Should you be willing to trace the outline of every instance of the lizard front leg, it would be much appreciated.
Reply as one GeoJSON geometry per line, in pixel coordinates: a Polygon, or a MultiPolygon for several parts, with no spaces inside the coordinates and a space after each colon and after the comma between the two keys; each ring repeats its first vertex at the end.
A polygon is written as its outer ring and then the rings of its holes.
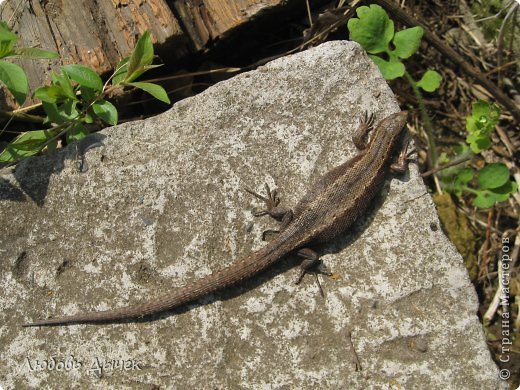
{"type": "Polygon", "coordinates": [[[256,217],[267,215],[280,222],[280,226],[279,230],[267,230],[263,232],[263,239],[265,240],[267,234],[271,234],[278,233],[287,227],[293,218],[293,214],[292,210],[280,206],[280,198],[278,197],[276,189],[271,191],[267,183],[265,185],[266,195],[265,197],[247,188],[245,190],[265,203],[265,209],[254,211],[253,214],[256,217]]]}
{"type": "Polygon", "coordinates": [[[373,114],[369,114],[365,111],[364,117],[361,120],[359,125],[357,129],[352,137],[352,140],[357,149],[362,150],[366,149],[367,145],[366,139],[367,135],[373,128],[374,122],[374,118],[373,114]]]}

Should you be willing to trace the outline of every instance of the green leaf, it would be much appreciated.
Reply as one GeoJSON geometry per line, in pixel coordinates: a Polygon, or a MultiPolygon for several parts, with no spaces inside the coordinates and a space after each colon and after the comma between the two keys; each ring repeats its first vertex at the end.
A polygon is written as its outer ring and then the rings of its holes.
{"type": "Polygon", "coordinates": [[[78,101],[76,100],[72,100],[68,99],[58,106],[58,112],[60,116],[67,120],[75,120],[79,118],[80,117],[80,113],[78,109],[77,108],[78,101]]]}
{"type": "Polygon", "coordinates": [[[98,95],[98,94],[95,90],[88,87],[82,86],[80,86],[80,88],[81,96],[84,102],[88,104],[94,100],[98,95]]]}
{"type": "Polygon", "coordinates": [[[493,131],[499,119],[500,115],[500,110],[498,106],[492,103],[483,100],[479,100],[472,104],[472,115],[466,118],[466,129],[470,132],[480,131],[490,133],[493,131]]]}
{"type": "Polygon", "coordinates": [[[126,57],[120,61],[116,68],[113,76],[112,77],[112,85],[115,85],[120,83],[124,81],[127,75],[129,57],[126,57]]]}
{"type": "Polygon", "coordinates": [[[84,86],[92,89],[96,91],[101,91],[103,87],[103,83],[99,75],[91,69],[85,66],[72,64],[73,65],[66,65],[62,67],[62,71],[68,75],[71,79],[77,82],[80,86],[84,86]]]}
{"type": "Polygon", "coordinates": [[[101,100],[96,102],[92,106],[93,112],[106,123],[112,125],[116,125],[118,121],[118,113],[116,107],[111,103],[105,100],[101,100]]]}
{"type": "Polygon", "coordinates": [[[37,48],[17,48],[11,53],[15,56],[27,58],[38,59],[52,59],[59,58],[58,53],[37,48]]]}
{"type": "Polygon", "coordinates": [[[486,191],[479,191],[478,190],[477,195],[473,201],[474,205],[479,208],[486,209],[494,206],[497,201],[498,201],[493,193],[489,191],[485,190],[486,191]]]}
{"type": "Polygon", "coordinates": [[[408,58],[414,54],[419,48],[423,33],[423,29],[420,27],[413,27],[396,32],[394,36],[393,41],[395,48],[394,53],[399,57],[403,59],[408,58]]]}
{"type": "Polygon", "coordinates": [[[490,120],[495,119],[496,121],[499,111],[497,106],[486,101],[482,100],[478,100],[478,101],[472,104],[472,115],[478,118],[483,116],[489,118],[490,120]]]}
{"type": "Polygon", "coordinates": [[[94,119],[95,115],[91,108],[89,108],[87,112],[85,114],[83,119],[85,123],[90,124],[94,122],[94,119]]]}
{"type": "Polygon", "coordinates": [[[47,115],[47,122],[51,123],[62,124],[74,120],[79,119],[80,113],[77,108],[78,101],[68,100],[59,105],[54,102],[43,102],[42,104],[45,111],[47,115]]]}
{"type": "Polygon", "coordinates": [[[146,65],[142,68],[146,71],[157,68],[164,66],[164,64],[153,64],[151,65],[146,65]]]}
{"type": "Polygon", "coordinates": [[[453,177],[448,178],[450,179],[444,178],[443,177],[442,186],[443,190],[450,193],[454,193],[455,195],[459,196],[463,193],[464,185],[460,182],[456,180],[455,181],[453,177]]]}
{"type": "Polygon", "coordinates": [[[4,61],[0,61],[0,80],[9,90],[13,95],[17,102],[21,105],[25,101],[28,90],[28,82],[25,73],[21,67],[15,64],[8,62],[4,61]]]}
{"type": "Polygon", "coordinates": [[[487,190],[477,191],[477,195],[473,202],[473,204],[477,207],[485,209],[494,206],[496,203],[504,201],[508,199],[512,193],[516,192],[518,188],[517,182],[512,182],[508,180],[504,185],[498,188],[491,190],[487,190]]]}
{"type": "MultiPolygon", "coordinates": [[[[514,193],[518,190],[518,186],[516,182],[508,180],[505,184],[499,187],[490,190],[494,193],[498,195],[506,195],[509,197],[510,194],[514,193]]],[[[502,199],[504,200],[508,199],[506,198],[507,199],[502,199]]]]}
{"type": "Polygon", "coordinates": [[[162,86],[155,84],[151,83],[139,82],[133,82],[129,83],[124,84],[136,87],[145,91],[157,99],[167,104],[171,103],[169,98],[166,92],[162,86]]]}
{"type": "Polygon", "coordinates": [[[14,139],[0,154],[0,162],[6,163],[19,161],[27,157],[37,154],[43,147],[54,135],[51,130],[37,130],[35,131],[29,131],[21,134],[14,139]]]}
{"type": "Polygon", "coordinates": [[[153,46],[149,32],[145,31],[142,36],[138,40],[134,49],[130,57],[128,64],[127,76],[125,79],[125,81],[129,82],[134,80],[141,75],[145,71],[144,66],[152,64],[154,51],[153,50],[153,46]]]}
{"type": "Polygon", "coordinates": [[[66,134],[66,140],[67,144],[69,144],[75,141],[78,141],[86,137],[89,133],[88,129],[83,125],[81,123],[77,123],[74,127],[73,129],[69,130],[66,134]]]}
{"type": "Polygon", "coordinates": [[[43,101],[42,104],[46,114],[47,114],[47,118],[46,122],[61,124],[68,120],[67,118],[63,118],[60,114],[57,107],[56,103],[52,102],[43,101]]]}
{"type": "Polygon", "coordinates": [[[441,152],[439,156],[438,157],[437,161],[439,165],[444,165],[450,162],[450,160],[447,155],[446,152],[441,152]]]}
{"type": "Polygon", "coordinates": [[[467,144],[463,143],[458,143],[460,144],[453,145],[453,150],[457,155],[469,157],[471,153],[467,144]]]}
{"type": "Polygon", "coordinates": [[[3,58],[7,57],[12,56],[14,55],[13,48],[14,50],[15,41],[0,41],[0,58],[3,58]]]}
{"type": "Polygon", "coordinates": [[[487,165],[478,172],[478,183],[480,188],[485,189],[494,189],[502,186],[509,180],[510,174],[508,169],[506,165],[502,163],[493,163],[487,165]]]}
{"type": "Polygon", "coordinates": [[[382,7],[378,5],[373,4],[368,7],[366,6],[358,7],[356,11],[358,18],[351,18],[347,24],[350,34],[350,39],[357,42],[368,52],[374,54],[388,51],[388,45],[394,35],[394,24],[382,7]]]}
{"type": "Polygon", "coordinates": [[[473,169],[469,168],[464,168],[459,171],[457,175],[457,181],[461,183],[466,184],[471,181],[474,175],[474,173],[473,169]]]}
{"type": "Polygon", "coordinates": [[[427,92],[433,92],[438,89],[442,80],[442,76],[437,72],[433,70],[427,70],[423,75],[421,79],[415,84],[422,89],[427,92]]]}
{"type": "Polygon", "coordinates": [[[14,42],[18,40],[18,37],[15,33],[11,32],[7,24],[7,23],[3,22],[0,22],[0,41],[12,41],[14,42]]]}
{"type": "Polygon", "coordinates": [[[479,132],[475,132],[469,134],[466,139],[466,141],[470,146],[472,152],[476,154],[481,152],[481,151],[489,149],[491,147],[492,143],[490,136],[479,132]]]}
{"type": "Polygon", "coordinates": [[[50,86],[46,86],[40,87],[35,90],[33,94],[34,97],[41,100],[42,102],[53,103],[57,101],[66,97],[61,87],[57,85],[52,85],[50,86]]]}
{"type": "Polygon", "coordinates": [[[62,96],[69,99],[76,100],[77,98],[73,88],[69,76],[65,73],[61,73],[59,74],[52,71],[51,76],[53,80],[53,84],[59,86],[61,89],[62,96]]]}
{"type": "Polygon", "coordinates": [[[479,118],[472,115],[466,118],[466,128],[470,133],[472,132],[476,132],[480,130],[481,126],[479,126],[478,122],[479,118]]]}
{"type": "Polygon", "coordinates": [[[387,80],[392,80],[399,77],[404,76],[405,68],[402,62],[395,60],[387,61],[377,56],[369,55],[369,56],[374,62],[378,67],[383,76],[387,80]]]}
{"type": "Polygon", "coordinates": [[[12,52],[15,44],[19,37],[14,33],[11,32],[8,26],[5,22],[0,22],[0,59],[9,56],[12,52]]]}

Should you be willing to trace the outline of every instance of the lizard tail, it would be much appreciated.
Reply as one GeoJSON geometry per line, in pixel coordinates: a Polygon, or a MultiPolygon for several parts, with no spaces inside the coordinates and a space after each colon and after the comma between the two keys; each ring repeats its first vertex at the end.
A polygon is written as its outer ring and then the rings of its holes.
{"type": "Polygon", "coordinates": [[[69,316],[40,320],[22,325],[23,327],[46,326],[86,323],[111,322],[128,319],[136,319],[149,316],[173,309],[185,304],[196,300],[211,293],[242,281],[260,272],[285,255],[286,251],[283,245],[268,245],[258,251],[223,269],[157,298],[132,306],[103,311],[82,313],[69,316]]]}

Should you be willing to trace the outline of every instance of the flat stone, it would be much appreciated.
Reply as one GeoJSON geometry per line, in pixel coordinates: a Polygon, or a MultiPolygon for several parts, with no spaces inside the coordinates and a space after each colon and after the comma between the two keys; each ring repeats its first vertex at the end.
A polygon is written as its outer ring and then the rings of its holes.
{"type": "Polygon", "coordinates": [[[278,60],[214,86],[157,117],[109,128],[55,154],[28,159],[0,178],[1,251],[0,348],[0,384],[6,388],[120,388],[307,389],[424,388],[503,388],[487,347],[477,315],[477,298],[460,256],[442,232],[433,203],[413,162],[406,176],[389,176],[381,193],[365,216],[341,239],[319,248],[324,264],[334,272],[333,277],[320,277],[325,296],[321,296],[311,275],[295,286],[297,257],[291,256],[249,281],[182,308],[145,320],[112,324],[22,328],[21,324],[37,319],[118,307],[152,298],[222,268],[263,246],[261,231],[277,226],[272,220],[252,217],[251,209],[262,205],[243,190],[245,186],[262,192],[264,182],[278,188],[283,203],[292,207],[321,174],[358,153],[350,139],[365,110],[374,113],[377,121],[399,109],[392,92],[361,48],[352,42],[329,42],[311,50],[278,60]],[[353,350],[358,354],[361,370],[356,371],[353,350]]]}

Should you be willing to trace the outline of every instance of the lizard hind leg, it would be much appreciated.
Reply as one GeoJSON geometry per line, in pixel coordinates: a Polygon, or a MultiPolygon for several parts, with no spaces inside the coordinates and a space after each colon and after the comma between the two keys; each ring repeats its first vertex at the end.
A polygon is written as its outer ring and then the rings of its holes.
{"type": "Polygon", "coordinates": [[[408,152],[408,151],[410,143],[410,139],[407,139],[402,148],[395,162],[393,162],[390,166],[390,168],[391,172],[398,173],[404,173],[407,169],[408,166],[409,154],[414,151],[408,152]]]}
{"type": "Polygon", "coordinates": [[[321,269],[320,270],[318,266],[321,264],[318,253],[309,248],[302,248],[297,251],[297,255],[304,259],[300,265],[300,272],[296,281],[295,280],[295,284],[299,284],[302,280],[305,274],[309,273],[314,274],[317,285],[321,295],[323,298],[324,294],[321,285],[318,278],[318,273],[319,273],[329,276],[333,275],[331,272],[321,269]]]}
{"type": "Polygon", "coordinates": [[[280,228],[276,230],[277,229],[269,229],[265,230],[262,234],[262,240],[264,241],[268,240],[268,236],[276,235],[282,231],[289,225],[293,218],[293,214],[292,210],[286,210],[280,222],[280,228]]]}

